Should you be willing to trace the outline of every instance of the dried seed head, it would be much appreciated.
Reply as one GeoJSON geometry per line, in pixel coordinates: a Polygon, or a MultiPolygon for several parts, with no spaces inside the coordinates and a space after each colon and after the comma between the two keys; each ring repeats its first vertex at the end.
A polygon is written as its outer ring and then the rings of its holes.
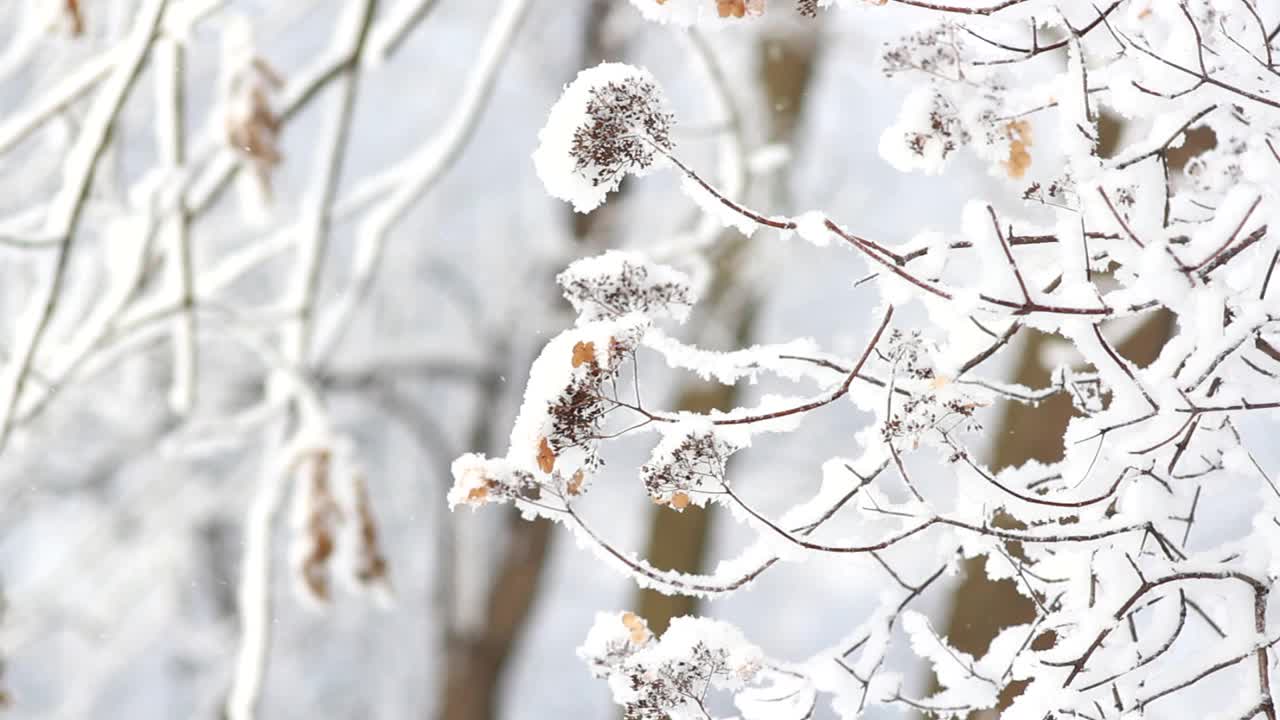
{"type": "Polygon", "coordinates": [[[580,73],[552,108],[546,124],[539,134],[539,146],[533,156],[539,177],[550,194],[572,203],[578,212],[588,212],[603,202],[608,192],[616,189],[626,174],[644,174],[667,161],[666,154],[673,149],[671,133],[675,117],[668,111],[666,98],[651,75],[645,70],[619,63],[603,63],[580,73]]]}
{"type": "Polygon", "coordinates": [[[330,565],[336,546],[336,532],[342,516],[331,490],[330,477],[332,454],[327,450],[316,450],[300,460],[297,466],[303,473],[295,487],[294,538],[293,563],[297,581],[296,587],[304,597],[318,604],[325,604],[331,599],[330,565]]]}

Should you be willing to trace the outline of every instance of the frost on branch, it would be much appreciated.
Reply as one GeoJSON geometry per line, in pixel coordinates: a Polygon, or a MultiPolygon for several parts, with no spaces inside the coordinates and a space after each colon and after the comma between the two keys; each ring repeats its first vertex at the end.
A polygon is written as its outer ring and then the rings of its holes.
{"type": "Polygon", "coordinates": [[[665,96],[648,71],[618,63],[603,63],[592,68],[581,71],[552,108],[546,124],[539,134],[539,145],[533,156],[539,177],[550,195],[572,203],[577,212],[588,212],[603,202],[608,192],[616,190],[626,174],[642,175],[667,163],[665,154],[673,149],[671,131],[674,121],[665,96]]]}
{"type": "Polygon", "coordinates": [[[764,657],[759,648],[749,643],[735,627],[726,623],[702,618],[686,617],[675,618],[660,638],[653,638],[644,621],[632,613],[598,613],[595,622],[578,654],[589,666],[595,676],[607,680],[615,701],[623,708],[626,720],[704,720],[710,717],[705,701],[710,690],[739,691],[756,679],[764,666],[764,657]]]}

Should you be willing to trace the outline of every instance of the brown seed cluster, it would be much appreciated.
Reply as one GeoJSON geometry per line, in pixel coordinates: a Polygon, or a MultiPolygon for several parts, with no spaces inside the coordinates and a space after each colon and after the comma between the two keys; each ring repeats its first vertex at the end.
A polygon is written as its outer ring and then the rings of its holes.
{"type": "Polygon", "coordinates": [[[302,472],[295,492],[299,518],[295,538],[294,568],[299,580],[299,588],[311,599],[323,605],[332,599],[331,577],[332,565],[340,543],[351,544],[352,565],[347,569],[356,584],[365,588],[387,588],[389,584],[389,566],[380,544],[378,527],[371,504],[365,477],[360,472],[334,473],[333,451],[321,448],[301,456],[294,466],[302,472]],[[346,492],[334,493],[334,482],[340,483],[346,492]],[[339,535],[344,526],[354,531],[339,535]]]}
{"type": "Polygon", "coordinates": [[[317,601],[326,602],[330,599],[329,564],[336,547],[336,529],[341,520],[341,512],[330,488],[331,454],[327,451],[318,451],[302,463],[306,471],[305,486],[301,489],[306,495],[304,500],[305,516],[302,539],[304,550],[299,558],[298,571],[305,589],[317,601]]]}
{"type": "Polygon", "coordinates": [[[355,577],[358,582],[366,587],[385,586],[389,583],[388,564],[380,546],[377,524],[372,511],[364,476],[357,474],[352,479],[354,498],[354,512],[357,529],[358,546],[356,557],[355,577]]]}
{"type": "Polygon", "coordinates": [[[921,72],[933,77],[959,78],[961,71],[960,54],[965,45],[953,25],[944,23],[909,34],[894,42],[886,43],[881,54],[880,63],[882,72],[888,77],[912,71],[921,72]]]}
{"type": "Polygon", "coordinates": [[[945,95],[934,91],[929,116],[929,129],[924,132],[911,132],[906,135],[907,146],[915,154],[924,156],[931,143],[936,143],[941,149],[941,156],[945,159],[970,140],[970,136],[959,116],[958,111],[952,102],[945,95]]]}
{"type": "Polygon", "coordinates": [[[548,409],[551,427],[547,435],[539,439],[536,456],[540,471],[550,474],[554,470],[557,456],[570,448],[578,448],[586,454],[583,468],[590,473],[603,464],[594,447],[609,406],[601,394],[602,385],[616,378],[623,360],[629,351],[618,338],[610,338],[608,353],[601,364],[593,342],[579,342],[574,346],[570,360],[575,371],[564,388],[548,409]]]}
{"type": "MultiPolygon", "coordinates": [[[[607,274],[588,275],[565,272],[557,278],[564,295],[584,318],[591,320],[607,318],[616,319],[633,312],[650,315],[666,312],[672,314],[693,304],[693,296],[688,286],[679,282],[653,280],[646,265],[624,262],[618,270],[607,274]]],[[[584,358],[588,343],[580,343],[583,347],[574,349],[574,359],[584,358]]],[[[593,345],[590,353],[596,354],[593,345]]]]}
{"type": "Polygon", "coordinates": [[[587,121],[575,130],[570,152],[575,164],[575,171],[588,177],[594,186],[613,184],[626,172],[642,170],[651,166],[659,153],[672,151],[671,129],[674,123],[674,116],[666,111],[657,86],[649,81],[634,76],[624,80],[609,82],[591,89],[585,112],[587,121]]]}
{"type": "Polygon", "coordinates": [[[685,436],[669,456],[656,461],[652,460],[641,467],[640,476],[644,486],[655,503],[668,506],[678,511],[686,509],[692,502],[691,492],[707,489],[718,490],[725,480],[725,469],[728,458],[736,449],[712,431],[698,431],[685,436]]]}
{"type": "Polygon", "coordinates": [[[226,119],[226,131],[229,144],[252,164],[264,193],[270,193],[270,172],[283,160],[277,143],[282,120],[270,106],[269,95],[283,86],[283,81],[270,65],[260,58],[254,58],[250,65],[233,80],[231,101],[226,119]]]}

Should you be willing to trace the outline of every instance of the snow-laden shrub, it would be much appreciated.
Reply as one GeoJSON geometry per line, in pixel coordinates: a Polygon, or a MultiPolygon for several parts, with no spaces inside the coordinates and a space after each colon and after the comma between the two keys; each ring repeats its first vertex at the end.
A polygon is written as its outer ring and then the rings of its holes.
{"type": "MultiPolygon", "coordinates": [[[[746,717],[807,718],[824,696],[843,718],[880,705],[954,718],[1009,702],[1002,718],[1163,717],[1212,676],[1233,689],[1215,702],[1225,717],[1277,716],[1271,687],[1280,628],[1270,590],[1280,570],[1280,486],[1242,440],[1240,425],[1280,411],[1280,239],[1270,231],[1280,190],[1280,5],[1274,2],[1162,2],[1122,0],[1096,5],[1027,0],[954,3],[898,0],[841,4],[871,22],[898,7],[929,24],[880,49],[883,72],[911,86],[897,120],[878,140],[883,158],[903,172],[943,173],[952,159],[971,153],[989,168],[1007,197],[974,198],[948,232],[918,228],[902,217],[904,244],[860,234],[855,221],[816,211],[793,217],[772,215],[724,193],[676,152],[671,115],[656,80],[645,70],[609,64],[582,73],[552,110],[534,160],[549,193],[590,211],[627,175],[668,168],[696,206],[722,225],[800,237],[859,257],[876,279],[879,302],[859,304],[872,318],[860,351],[845,358],[804,343],[716,353],[688,346],[664,333],[664,314],[682,319],[691,297],[686,287],[662,285],[676,273],[633,256],[580,261],[561,278],[581,319],[550,343],[536,363],[507,458],[459,460],[454,502],[512,501],[527,513],[562,523],[611,567],[664,592],[711,596],[737,591],[779,562],[829,555],[868,557],[886,571],[880,608],[833,633],[832,647],[796,665],[772,659],[719,622],[683,618],[659,639],[633,614],[600,615],[580,653],[631,717],[709,717],[708,690],[733,693],[746,717]],[[634,475],[638,488],[672,511],[714,502],[758,533],[758,541],[705,576],[661,571],[613,542],[577,505],[583,477],[601,464],[614,437],[657,431],[653,452],[634,475]],[[795,432],[849,402],[869,415],[848,455],[824,463],[820,491],[780,515],[766,514],[739,490],[725,462],[731,453],[751,461],[756,434],[795,432]],[[989,576],[1012,579],[1037,608],[1033,623],[1006,629],[981,658],[957,652],[910,606],[970,557],[985,557],[989,576]],[[632,372],[641,353],[727,384],[772,375],[819,386],[799,397],[765,396],[756,407],[700,414],[667,412],[614,378],[632,372]],[[1035,404],[1062,393],[1075,407],[1061,461],[993,471],[970,450],[996,400],[1035,404]],[[1030,329],[1060,337],[1075,350],[1059,358],[1048,387],[1021,387],[988,375],[993,361],[1030,329]],[[1173,314],[1176,330],[1153,363],[1141,368],[1116,350],[1118,332],[1159,312],[1173,314]],[[892,647],[905,646],[932,666],[943,688],[931,697],[914,696],[884,662],[892,647]],[[1252,521],[1225,534],[1199,532],[1207,499],[1247,507],[1252,521]],[[1211,130],[1217,146],[1192,159],[1184,175],[1171,166],[1171,155],[1197,127],[1211,130]],[[1126,117],[1130,130],[1107,157],[1099,151],[1099,121],[1104,111],[1126,117]],[[916,304],[927,310],[927,326],[903,327],[898,310],[916,304]],[[913,574],[885,559],[911,555],[913,574]]],[[[789,10],[780,3],[632,0],[646,17],[666,22],[731,26],[740,18],[789,10]]],[[[828,2],[790,6],[809,16],[828,2]]]]}

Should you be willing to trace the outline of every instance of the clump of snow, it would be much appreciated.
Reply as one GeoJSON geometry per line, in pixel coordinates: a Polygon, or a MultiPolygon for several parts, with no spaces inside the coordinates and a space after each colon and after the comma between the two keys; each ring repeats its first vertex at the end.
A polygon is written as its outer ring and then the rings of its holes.
{"type": "Polygon", "coordinates": [[[824,213],[817,211],[809,211],[794,218],[797,233],[800,237],[818,247],[824,247],[830,244],[832,232],[826,225],[827,219],[824,213]]]}
{"type": "Polygon", "coordinates": [[[667,153],[673,148],[670,133],[674,118],[669,111],[667,98],[648,70],[621,63],[603,63],[579,73],[552,108],[546,124],[539,133],[539,145],[533,155],[537,173],[549,195],[571,203],[578,212],[588,212],[603,203],[608,193],[618,188],[626,174],[643,175],[668,163],[667,153]]]}

